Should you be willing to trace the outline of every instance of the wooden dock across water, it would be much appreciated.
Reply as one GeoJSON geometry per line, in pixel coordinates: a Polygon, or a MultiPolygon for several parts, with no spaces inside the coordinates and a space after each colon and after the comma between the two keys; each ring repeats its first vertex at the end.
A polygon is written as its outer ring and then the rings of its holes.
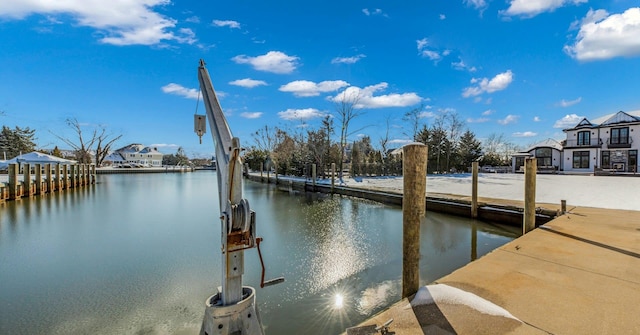
{"type": "Polygon", "coordinates": [[[640,211],[611,210],[598,208],[576,207],[559,217],[433,283],[442,284],[465,291],[503,308],[516,319],[503,317],[482,312],[461,300],[451,299],[420,306],[410,306],[411,299],[405,299],[359,325],[381,324],[393,318],[390,330],[400,334],[640,334],[640,211]]]}
{"type": "Polygon", "coordinates": [[[96,170],[95,165],[85,164],[73,164],[69,165],[61,164],[34,164],[22,163],[20,167],[17,163],[8,165],[8,184],[0,183],[0,203],[10,200],[16,200],[25,197],[29,197],[48,193],[52,193],[95,184],[96,182],[96,170]]]}

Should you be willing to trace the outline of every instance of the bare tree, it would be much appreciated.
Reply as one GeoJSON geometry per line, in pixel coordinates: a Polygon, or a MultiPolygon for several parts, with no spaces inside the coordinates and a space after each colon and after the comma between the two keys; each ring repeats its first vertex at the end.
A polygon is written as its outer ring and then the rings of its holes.
{"type": "Polygon", "coordinates": [[[418,107],[406,112],[403,117],[403,120],[408,122],[410,126],[409,128],[410,132],[408,133],[403,133],[407,136],[411,137],[412,140],[416,141],[417,135],[420,129],[422,124],[421,120],[424,116],[424,111],[425,107],[424,103],[420,103],[422,104],[418,107]]]}
{"type": "Polygon", "coordinates": [[[342,177],[343,165],[348,136],[353,135],[349,131],[350,124],[353,119],[364,114],[364,110],[356,108],[361,97],[359,92],[349,94],[345,91],[335,104],[335,115],[340,125],[340,140],[341,158],[339,161],[339,176],[342,177]]]}
{"type": "Polygon", "coordinates": [[[96,156],[96,165],[101,165],[110,150],[113,143],[122,137],[122,135],[120,135],[110,138],[112,136],[106,133],[106,129],[102,126],[93,129],[90,136],[85,138],[83,134],[82,127],[79,121],[75,118],[71,119],[67,119],[66,122],[69,127],[73,129],[77,137],[77,141],[53,134],[72,148],[75,153],[75,159],[80,163],[92,163],[91,151],[96,143],[97,147],[95,152],[96,156]]]}
{"type": "Polygon", "coordinates": [[[445,118],[447,130],[448,139],[447,143],[446,158],[446,168],[448,172],[451,165],[451,157],[457,150],[458,145],[465,126],[464,121],[458,116],[457,112],[453,111],[446,111],[445,118]]]}

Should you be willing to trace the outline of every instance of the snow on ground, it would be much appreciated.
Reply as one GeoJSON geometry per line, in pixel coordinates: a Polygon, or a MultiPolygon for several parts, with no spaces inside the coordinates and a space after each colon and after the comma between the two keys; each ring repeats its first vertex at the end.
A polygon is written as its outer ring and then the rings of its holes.
{"type": "MultiPolygon", "coordinates": [[[[542,203],[560,204],[561,200],[566,200],[568,208],[575,206],[593,207],[613,209],[640,210],[640,178],[619,176],[566,175],[554,174],[538,174],[536,181],[536,201],[542,203]]],[[[524,201],[524,174],[479,174],[478,185],[478,196],[482,197],[524,201]]],[[[428,175],[427,180],[427,192],[470,196],[472,188],[471,181],[471,174],[456,174],[452,175],[428,175]]],[[[365,178],[345,179],[346,186],[403,192],[403,181],[402,177],[365,178]]]]}
{"type": "Polygon", "coordinates": [[[481,313],[496,316],[508,318],[520,321],[506,310],[499,306],[472,293],[453,287],[443,284],[436,284],[420,287],[414,298],[410,303],[412,307],[423,305],[430,305],[432,304],[441,305],[445,304],[450,305],[463,305],[473,309],[481,313]]]}

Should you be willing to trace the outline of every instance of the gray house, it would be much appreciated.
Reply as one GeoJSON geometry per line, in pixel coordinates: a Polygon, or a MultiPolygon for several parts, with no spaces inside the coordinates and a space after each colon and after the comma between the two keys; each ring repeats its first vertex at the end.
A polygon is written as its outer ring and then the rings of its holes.
{"type": "Polygon", "coordinates": [[[535,157],[537,160],[537,169],[539,173],[556,173],[562,169],[563,145],[559,142],[550,138],[535,144],[524,151],[516,153],[512,155],[512,172],[524,172],[524,162],[527,157],[535,157]]]}
{"type": "Polygon", "coordinates": [[[162,167],[163,154],[161,153],[154,147],[143,146],[142,144],[130,144],[116,150],[105,158],[105,162],[109,162],[114,166],[127,165],[132,166],[155,167],[162,167]]]}

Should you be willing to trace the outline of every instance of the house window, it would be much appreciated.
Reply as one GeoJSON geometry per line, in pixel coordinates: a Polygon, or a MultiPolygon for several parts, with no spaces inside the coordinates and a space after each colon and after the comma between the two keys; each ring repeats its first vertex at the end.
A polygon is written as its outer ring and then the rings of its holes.
{"type": "Polygon", "coordinates": [[[535,150],[535,156],[537,160],[537,165],[540,166],[552,166],[552,149],[550,148],[539,148],[535,150]]]}
{"type": "Polygon", "coordinates": [[[628,153],[628,166],[629,172],[637,172],[638,161],[637,159],[638,155],[638,151],[636,150],[630,150],[628,153]]]}
{"type": "Polygon", "coordinates": [[[590,156],[590,152],[588,151],[576,151],[574,152],[573,153],[573,168],[580,169],[585,168],[589,168],[590,161],[589,160],[590,156]]]}
{"type": "Polygon", "coordinates": [[[610,168],[610,151],[602,151],[601,156],[601,168],[605,168],[606,169],[610,168]]]}
{"type": "Polygon", "coordinates": [[[611,129],[611,134],[610,143],[613,144],[628,144],[629,142],[629,129],[630,128],[627,127],[623,128],[615,128],[611,129]]]}
{"type": "Polygon", "coordinates": [[[577,145],[590,145],[590,131],[580,131],[582,132],[578,132],[578,140],[577,145]]]}
{"type": "Polygon", "coordinates": [[[523,157],[517,156],[519,157],[515,157],[515,169],[518,170],[522,167],[523,167],[525,163],[524,164],[525,158],[523,157]]]}

